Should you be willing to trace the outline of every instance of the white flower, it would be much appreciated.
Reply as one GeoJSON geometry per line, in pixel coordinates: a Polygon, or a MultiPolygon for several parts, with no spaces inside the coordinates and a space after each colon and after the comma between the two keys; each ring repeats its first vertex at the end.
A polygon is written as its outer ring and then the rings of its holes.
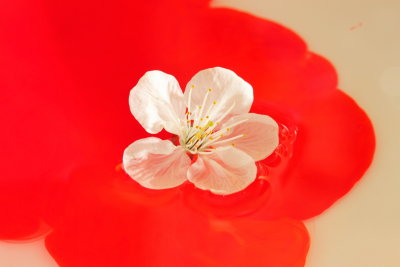
{"type": "Polygon", "coordinates": [[[125,149],[123,157],[123,165],[125,170],[133,179],[146,188],[157,189],[164,189],[178,186],[188,180],[200,189],[209,190],[216,194],[231,194],[244,189],[255,180],[257,171],[255,162],[264,159],[272,153],[279,143],[277,123],[270,116],[248,113],[253,101],[253,90],[251,86],[233,72],[223,68],[217,67],[200,71],[191,79],[183,94],[176,79],[172,76],[159,71],[149,71],[141,78],[136,86],[130,92],[129,101],[131,112],[147,132],[154,134],[159,132],[163,129],[179,137],[179,145],[175,145],[170,141],[152,137],[137,140],[125,149]]]}

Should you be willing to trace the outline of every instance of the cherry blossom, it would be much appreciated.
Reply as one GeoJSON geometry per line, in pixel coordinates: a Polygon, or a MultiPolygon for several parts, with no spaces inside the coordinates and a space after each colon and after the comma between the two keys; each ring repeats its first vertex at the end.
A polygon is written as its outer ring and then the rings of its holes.
{"type": "Polygon", "coordinates": [[[255,162],[264,159],[274,151],[279,143],[279,126],[270,116],[253,113],[249,113],[253,100],[253,90],[251,85],[231,71],[220,67],[215,67],[198,72],[189,82],[183,94],[175,77],[159,71],[148,71],[131,91],[129,100],[131,112],[148,133],[157,134],[163,129],[178,136],[178,144],[174,145],[171,141],[150,137],[135,141],[124,151],[123,162],[124,168],[131,177],[144,187],[154,189],[164,189],[178,186],[188,180],[201,189],[224,195],[238,192],[244,189],[256,179],[257,169],[255,162]]]}

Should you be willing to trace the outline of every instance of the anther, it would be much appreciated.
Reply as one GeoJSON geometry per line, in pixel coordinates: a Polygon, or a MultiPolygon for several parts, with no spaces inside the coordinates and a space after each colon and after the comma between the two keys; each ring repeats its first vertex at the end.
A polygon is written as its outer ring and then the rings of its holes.
{"type": "Polygon", "coordinates": [[[192,89],[196,87],[195,86],[194,84],[192,85],[191,86],[192,89]]]}
{"type": "Polygon", "coordinates": [[[215,101],[213,101],[214,106],[216,104],[218,103],[215,101]]]}
{"type": "Polygon", "coordinates": [[[208,92],[211,92],[213,90],[210,88],[209,87],[208,92]]]}

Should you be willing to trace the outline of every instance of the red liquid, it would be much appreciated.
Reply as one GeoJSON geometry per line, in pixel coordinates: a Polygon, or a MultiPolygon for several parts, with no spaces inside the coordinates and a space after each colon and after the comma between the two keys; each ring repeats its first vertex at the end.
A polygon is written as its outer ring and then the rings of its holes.
{"type": "Polygon", "coordinates": [[[305,42],[293,32],[275,23],[229,9],[209,9],[204,1],[115,1],[107,3],[96,1],[21,1],[8,2],[0,11],[0,34],[5,41],[1,42],[0,86],[2,90],[0,139],[2,152],[0,186],[0,239],[24,240],[51,230],[55,231],[47,238],[47,248],[61,266],[245,266],[303,266],[308,248],[308,234],[300,220],[318,215],[349,191],[362,176],[371,163],[375,146],[374,132],[369,119],[353,100],[338,89],[336,72],[328,61],[308,51],[305,42]],[[233,70],[253,86],[256,100],[252,111],[273,116],[281,125],[281,145],[275,154],[259,164],[259,174],[261,178],[242,192],[224,197],[196,189],[188,183],[171,190],[153,191],[142,188],[114,166],[120,164],[123,149],[135,140],[148,136],[129,112],[128,101],[129,91],[146,71],[157,69],[175,75],[182,86],[200,69],[219,66],[233,70]]]}

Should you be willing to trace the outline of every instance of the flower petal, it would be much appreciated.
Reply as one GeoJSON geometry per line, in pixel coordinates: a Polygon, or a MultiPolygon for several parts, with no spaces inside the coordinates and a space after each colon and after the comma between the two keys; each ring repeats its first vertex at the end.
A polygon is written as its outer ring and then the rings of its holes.
{"type": "Polygon", "coordinates": [[[144,128],[148,132],[154,134],[160,132],[163,128],[170,133],[179,134],[179,118],[183,118],[185,110],[185,107],[183,99],[183,94],[176,79],[171,75],[158,71],[149,71],[141,78],[136,86],[131,90],[129,98],[129,103],[131,111],[134,116],[144,128]]]}
{"type": "Polygon", "coordinates": [[[237,114],[246,113],[249,111],[253,101],[253,90],[252,86],[237,75],[233,71],[219,67],[215,67],[200,71],[190,80],[185,89],[185,101],[193,107],[200,106],[204,106],[205,111],[204,116],[210,116],[210,120],[215,120],[221,117],[227,110],[231,109],[229,114],[237,114]],[[209,115],[205,113],[212,107],[209,115]],[[209,94],[205,102],[204,101],[206,94],[209,94]]]}
{"type": "Polygon", "coordinates": [[[232,147],[229,146],[216,148],[214,152],[206,156],[200,155],[196,162],[191,165],[188,171],[188,180],[192,182],[197,187],[204,190],[209,190],[214,193],[223,195],[237,192],[244,189],[254,181],[256,177],[257,169],[254,160],[244,152],[232,147]]]}
{"type": "MultiPolygon", "coordinates": [[[[240,149],[250,155],[256,161],[264,159],[268,156],[275,150],[279,143],[279,125],[269,116],[252,113],[247,113],[235,116],[229,119],[221,128],[225,128],[241,121],[243,122],[227,130],[225,137],[220,139],[222,141],[236,136],[245,135],[233,141],[236,148],[240,149]]],[[[225,142],[224,145],[228,145],[225,142]]]]}
{"type": "Polygon", "coordinates": [[[175,187],[183,183],[186,179],[186,173],[190,163],[190,158],[186,155],[181,147],[177,147],[167,140],[163,140],[153,137],[137,140],[125,149],[123,157],[123,165],[125,170],[129,176],[143,186],[152,189],[163,189],[175,187]]]}

